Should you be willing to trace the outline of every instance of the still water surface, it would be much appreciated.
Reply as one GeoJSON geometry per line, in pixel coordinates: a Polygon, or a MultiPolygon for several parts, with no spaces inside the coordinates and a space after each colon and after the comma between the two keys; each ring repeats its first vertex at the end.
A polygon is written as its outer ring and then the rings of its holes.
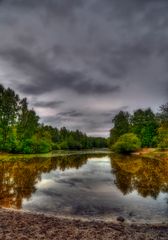
{"type": "Polygon", "coordinates": [[[116,216],[123,216],[128,220],[134,222],[168,222],[168,161],[145,159],[138,157],[124,157],[106,154],[82,154],[78,154],[48,157],[36,157],[29,159],[21,159],[10,161],[0,162],[0,207],[14,208],[66,216],[106,219],[116,218],[116,216]]]}

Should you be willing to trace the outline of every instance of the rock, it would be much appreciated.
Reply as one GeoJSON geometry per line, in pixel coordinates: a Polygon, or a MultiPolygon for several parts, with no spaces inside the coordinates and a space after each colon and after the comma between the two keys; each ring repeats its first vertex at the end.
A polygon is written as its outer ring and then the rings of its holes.
{"type": "Polygon", "coordinates": [[[122,222],[126,221],[125,220],[125,218],[121,216],[118,216],[117,219],[117,221],[122,222]]]}
{"type": "Polygon", "coordinates": [[[131,217],[135,215],[134,214],[133,212],[129,212],[129,216],[131,217]]]}

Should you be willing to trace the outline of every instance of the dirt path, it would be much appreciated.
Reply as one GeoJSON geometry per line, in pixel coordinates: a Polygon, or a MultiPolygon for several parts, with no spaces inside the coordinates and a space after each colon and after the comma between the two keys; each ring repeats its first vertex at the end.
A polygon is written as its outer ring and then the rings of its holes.
{"type": "Polygon", "coordinates": [[[71,239],[86,240],[92,239],[99,240],[113,239],[122,240],[120,239],[131,240],[141,239],[143,240],[148,239],[157,240],[168,239],[168,226],[148,225],[131,225],[118,223],[100,222],[94,221],[90,222],[88,221],[61,219],[59,218],[46,216],[41,214],[33,214],[14,211],[0,209],[0,239],[5,240],[10,240],[8,239],[17,240],[37,240],[35,239],[42,240],[73,240],[71,239]]]}

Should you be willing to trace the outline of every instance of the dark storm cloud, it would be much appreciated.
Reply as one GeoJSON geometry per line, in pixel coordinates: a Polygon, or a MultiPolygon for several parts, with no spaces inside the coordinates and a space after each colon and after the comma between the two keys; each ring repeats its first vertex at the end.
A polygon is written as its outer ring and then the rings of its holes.
{"type": "Polygon", "coordinates": [[[63,117],[69,117],[67,118],[72,117],[80,117],[84,115],[84,114],[85,113],[74,110],[70,110],[72,111],[61,112],[57,115],[63,117]]]}
{"type": "Polygon", "coordinates": [[[105,133],[111,125],[111,119],[120,109],[131,110],[137,107],[146,107],[150,106],[154,109],[167,100],[168,76],[168,0],[159,0],[70,0],[0,0],[0,77],[3,84],[11,86],[30,99],[31,106],[35,107],[42,116],[42,120],[60,126],[65,125],[73,129],[77,127],[90,133],[105,133]]]}
{"type": "Polygon", "coordinates": [[[22,71],[33,79],[27,84],[18,84],[17,88],[24,93],[29,94],[41,94],[45,92],[49,92],[56,89],[61,89],[61,88],[74,90],[78,93],[83,94],[87,94],[92,93],[101,94],[117,92],[120,90],[120,87],[116,85],[112,86],[109,84],[96,83],[94,80],[88,78],[85,73],[72,71],[67,73],[65,70],[53,69],[50,66],[46,61],[42,60],[43,56],[33,56],[28,52],[22,49],[8,49],[3,51],[0,51],[0,55],[9,61],[11,61],[14,66],[22,71]]]}
{"type": "Polygon", "coordinates": [[[30,85],[24,84],[18,84],[17,87],[20,91],[26,94],[39,95],[48,92],[50,92],[56,89],[58,90],[61,89],[68,89],[76,92],[80,94],[98,94],[115,93],[119,91],[121,87],[117,86],[112,86],[101,84],[97,84],[92,83],[92,80],[87,79],[85,80],[84,77],[80,74],[82,73],[74,72],[67,73],[58,70],[58,71],[53,74],[49,76],[48,74],[47,78],[47,82],[41,82],[42,77],[38,83],[38,79],[40,78],[36,78],[36,84],[28,84],[30,85]],[[84,79],[82,82],[80,79],[84,79]]]}
{"type": "Polygon", "coordinates": [[[85,1],[83,0],[73,0],[69,1],[65,0],[59,1],[61,0],[31,0],[27,1],[19,0],[1,0],[0,3],[4,4],[6,6],[11,6],[14,8],[20,8],[21,11],[25,9],[30,11],[35,8],[36,9],[44,10],[43,14],[39,16],[43,18],[42,20],[47,22],[48,24],[53,18],[57,18],[58,19],[59,17],[64,18],[64,17],[73,19],[74,11],[76,9],[83,6],[85,1]]]}
{"type": "Polygon", "coordinates": [[[63,104],[65,102],[63,101],[48,101],[50,102],[44,101],[37,101],[33,103],[33,106],[37,107],[50,108],[54,108],[59,106],[63,104]]]}
{"type": "Polygon", "coordinates": [[[70,9],[75,6],[76,7],[82,4],[83,0],[70,0],[72,1],[63,0],[59,1],[61,0],[56,1],[54,0],[35,0],[37,1],[31,0],[27,1],[21,0],[1,0],[0,2],[10,5],[24,7],[30,7],[32,10],[32,7],[42,7],[46,8],[46,6],[57,9],[62,12],[63,10],[63,12],[67,11],[67,8],[70,9]]]}

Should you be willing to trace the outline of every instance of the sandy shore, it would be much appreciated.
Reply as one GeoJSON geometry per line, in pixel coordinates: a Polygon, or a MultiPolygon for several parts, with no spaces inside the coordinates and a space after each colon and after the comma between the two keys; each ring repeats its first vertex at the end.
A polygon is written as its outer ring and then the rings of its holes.
{"type": "Polygon", "coordinates": [[[83,239],[87,240],[91,239],[100,240],[112,239],[118,240],[122,239],[129,240],[138,240],[142,239],[143,240],[148,239],[157,240],[168,239],[168,226],[162,225],[140,225],[121,223],[108,222],[92,221],[87,221],[64,219],[51,216],[47,216],[42,214],[35,214],[8,210],[0,209],[0,239],[5,240],[10,240],[8,239],[17,240],[36,240],[34,239],[42,240],[70,240],[74,239],[83,240],[83,239]]]}

